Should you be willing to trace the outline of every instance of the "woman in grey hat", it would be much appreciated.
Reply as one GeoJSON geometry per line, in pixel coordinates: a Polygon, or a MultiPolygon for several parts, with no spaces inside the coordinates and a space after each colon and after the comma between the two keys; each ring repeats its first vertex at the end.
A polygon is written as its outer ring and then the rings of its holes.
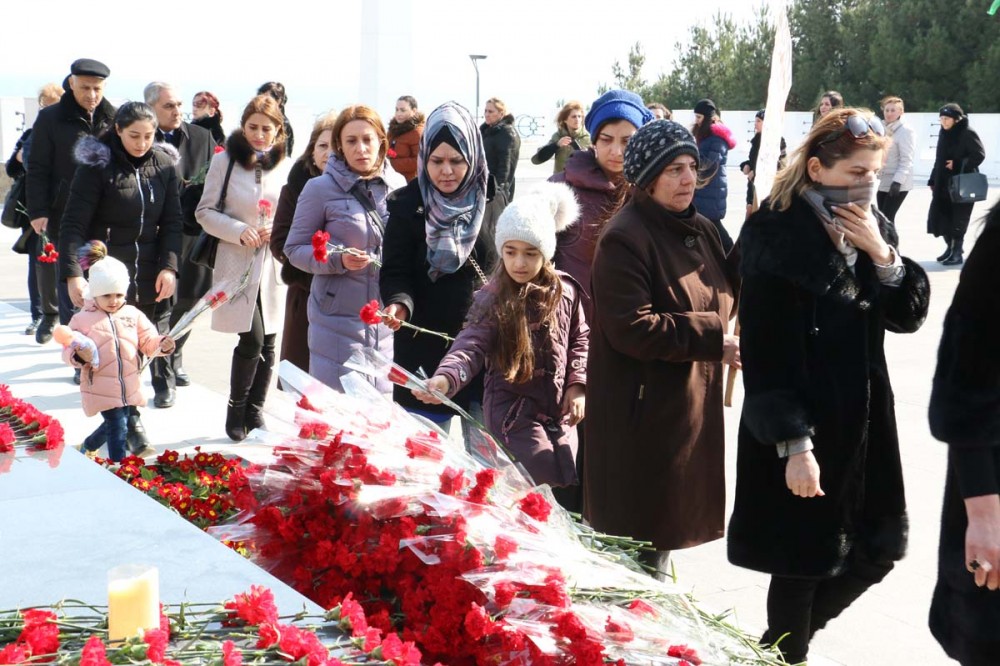
{"type": "Polygon", "coordinates": [[[725,512],[723,385],[723,363],[740,366],[739,339],[729,333],[729,321],[735,313],[738,279],[735,261],[728,261],[716,228],[692,206],[698,177],[699,151],[691,132],[673,121],[657,120],[638,128],[625,148],[624,178],[634,186],[632,199],[611,218],[597,244],[592,273],[592,313],[587,394],[589,406],[585,426],[587,444],[584,450],[584,515],[597,530],[649,540],[657,551],[643,558],[661,580],[667,576],[669,551],[722,538],[725,512]]]}
{"type": "Polygon", "coordinates": [[[940,129],[935,161],[928,183],[932,190],[932,199],[928,213],[927,233],[944,238],[948,244],[944,253],[936,259],[944,265],[959,265],[963,263],[963,251],[964,237],[971,217],[974,204],[953,203],[949,194],[949,182],[953,176],[963,173],[976,173],[980,164],[985,160],[985,149],[977,133],[969,127],[968,118],[957,103],[949,103],[939,109],[940,129]]]}

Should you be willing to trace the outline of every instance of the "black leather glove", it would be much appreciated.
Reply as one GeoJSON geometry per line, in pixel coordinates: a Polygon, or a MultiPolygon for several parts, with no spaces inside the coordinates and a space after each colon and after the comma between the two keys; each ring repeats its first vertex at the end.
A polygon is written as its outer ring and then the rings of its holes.
{"type": "Polygon", "coordinates": [[[891,183],[889,190],[889,195],[894,197],[899,195],[901,188],[901,183],[895,181],[891,183]]]}

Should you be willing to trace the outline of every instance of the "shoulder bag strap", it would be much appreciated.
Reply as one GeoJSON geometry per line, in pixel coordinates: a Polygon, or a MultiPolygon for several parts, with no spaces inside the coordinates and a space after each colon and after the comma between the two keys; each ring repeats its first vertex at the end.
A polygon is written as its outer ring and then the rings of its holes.
{"type": "Polygon", "coordinates": [[[370,199],[364,194],[359,189],[360,182],[349,190],[353,196],[363,207],[371,220],[379,230],[384,238],[385,232],[385,223],[370,199]]]}
{"type": "Polygon", "coordinates": [[[230,178],[236,161],[230,158],[223,184],[218,201],[216,205],[216,210],[219,212],[224,212],[230,178]]]}

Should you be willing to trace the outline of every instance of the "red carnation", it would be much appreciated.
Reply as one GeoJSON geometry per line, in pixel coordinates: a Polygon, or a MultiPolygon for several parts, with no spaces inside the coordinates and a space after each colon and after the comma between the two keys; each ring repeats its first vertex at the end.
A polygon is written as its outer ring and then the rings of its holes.
{"type": "Polygon", "coordinates": [[[444,453],[437,438],[433,432],[428,435],[417,435],[406,439],[405,446],[407,451],[408,457],[413,458],[419,457],[434,461],[439,461],[443,459],[444,453]]]}
{"type": "Polygon", "coordinates": [[[689,662],[695,666],[700,666],[702,662],[695,649],[689,647],[685,644],[673,645],[668,648],[668,656],[683,659],[689,662]]]}
{"type": "Polygon", "coordinates": [[[19,643],[12,643],[0,650],[0,664],[19,664],[25,662],[30,656],[29,651],[26,647],[19,643]]]}
{"type": "Polygon", "coordinates": [[[168,639],[166,634],[161,629],[152,629],[144,632],[143,638],[148,647],[146,656],[151,661],[158,663],[162,663],[165,658],[168,639]]]}
{"type": "Polygon", "coordinates": [[[232,640],[226,640],[223,644],[223,666],[242,666],[242,652],[237,648],[232,640]]]}
{"type": "Polygon", "coordinates": [[[7,453],[14,450],[13,444],[16,439],[16,436],[12,428],[6,423],[0,423],[0,453],[7,453]]]}
{"type": "Polygon", "coordinates": [[[634,632],[627,624],[615,621],[609,616],[606,622],[605,629],[611,639],[620,642],[629,642],[634,640],[634,632]]]}
{"type": "Polygon", "coordinates": [[[389,381],[395,384],[405,387],[409,382],[409,378],[395,366],[391,366],[389,370],[388,377],[389,381]]]}
{"type": "MultiPolygon", "coordinates": [[[[111,666],[111,662],[106,657],[106,652],[105,645],[97,635],[90,637],[83,647],[79,666],[111,666]]],[[[2,663],[2,657],[0,657],[0,663],[2,663]]]]}
{"type": "Polygon", "coordinates": [[[225,604],[225,608],[230,611],[229,616],[230,621],[238,618],[247,624],[253,626],[278,623],[278,613],[273,594],[269,589],[261,586],[253,585],[248,592],[235,595],[233,599],[225,604]]]}
{"type": "Polygon", "coordinates": [[[388,148],[386,154],[390,159],[395,159],[397,156],[397,152],[392,148],[388,148]]]}
{"type": "Polygon", "coordinates": [[[214,154],[217,154],[225,151],[225,147],[221,145],[217,145],[214,150],[214,154]]]}
{"type": "Polygon", "coordinates": [[[513,539],[503,535],[498,535],[495,540],[494,546],[494,550],[498,559],[502,560],[507,559],[508,556],[518,550],[518,543],[513,539]]]}
{"type": "Polygon", "coordinates": [[[446,467],[439,477],[441,485],[439,491],[443,494],[455,496],[467,485],[468,481],[464,476],[464,472],[450,467],[446,467]]]}
{"type": "Polygon", "coordinates": [[[364,324],[373,325],[381,323],[382,319],[380,311],[378,300],[372,300],[361,308],[360,313],[360,317],[364,324]]]}
{"type": "Polygon", "coordinates": [[[541,522],[547,521],[552,508],[545,498],[540,493],[532,492],[526,495],[519,503],[520,509],[529,516],[541,522]]]}
{"type": "Polygon", "coordinates": [[[488,493],[492,488],[495,483],[497,472],[495,469],[484,469],[476,473],[476,485],[469,491],[468,500],[473,503],[484,504],[488,493]]]}
{"type": "Polygon", "coordinates": [[[320,263],[327,263],[329,254],[328,253],[327,244],[330,238],[330,234],[321,229],[315,232],[311,240],[313,251],[313,255],[315,260],[320,263]]]}

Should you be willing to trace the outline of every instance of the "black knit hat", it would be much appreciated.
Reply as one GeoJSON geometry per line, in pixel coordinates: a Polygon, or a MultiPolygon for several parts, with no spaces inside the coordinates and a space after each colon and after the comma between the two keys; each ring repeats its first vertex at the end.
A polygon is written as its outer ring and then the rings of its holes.
{"type": "Polygon", "coordinates": [[[659,119],[642,126],[630,138],[625,150],[623,170],[625,179],[639,188],[645,188],[656,179],[664,168],[679,156],[684,154],[692,156],[697,164],[699,160],[699,150],[694,138],[688,129],[674,121],[659,119]]]}
{"type": "Polygon", "coordinates": [[[948,103],[941,107],[939,111],[939,116],[943,116],[951,118],[957,121],[962,119],[965,115],[963,109],[956,103],[948,103]]]}
{"type": "Polygon", "coordinates": [[[699,114],[707,118],[711,118],[719,113],[716,106],[712,100],[706,98],[698,101],[694,108],[694,113],[699,114]]]}

